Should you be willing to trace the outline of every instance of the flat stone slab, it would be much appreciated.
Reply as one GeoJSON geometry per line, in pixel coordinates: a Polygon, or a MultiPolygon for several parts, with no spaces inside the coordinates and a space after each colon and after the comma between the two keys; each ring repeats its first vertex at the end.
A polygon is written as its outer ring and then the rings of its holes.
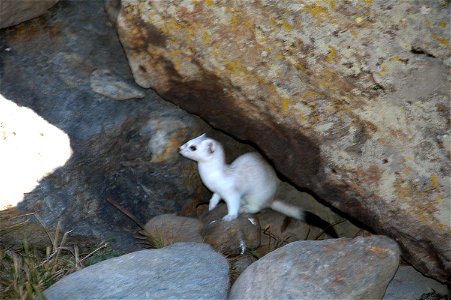
{"type": "Polygon", "coordinates": [[[226,299],[229,285],[228,273],[229,267],[226,258],[212,249],[209,245],[197,243],[179,243],[160,249],[144,250],[131,253],[104,261],[88,267],[67,276],[43,292],[49,300],[54,299],[226,299]]]}

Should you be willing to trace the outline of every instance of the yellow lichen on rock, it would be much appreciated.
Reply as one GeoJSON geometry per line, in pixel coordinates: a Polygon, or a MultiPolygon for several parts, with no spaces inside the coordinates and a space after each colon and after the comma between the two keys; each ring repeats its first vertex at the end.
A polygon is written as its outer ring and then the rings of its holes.
{"type": "Polygon", "coordinates": [[[329,63],[331,63],[335,61],[336,60],[337,50],[333,47],[329,47],[329,53],[327,57],[326,56],[326,61],[329,63]]]}
{"type": "Polygon", "coordinates": [[[439,42],[438,43],[444,47],[448,47],[449,43],[448,39],[447,39],[444,37],[438,34],[433,34],[433,39],[434,39],[439,42]]]}
{"type": "Polygon", "coordinates": [[[432,175],[431,178],[431,185],[434,190],[438,192],[440,191],[441,184],[440,183],[439,177],[435,175],[432,175]]]}
{"type": "Polygon", "coordinates": [[[328,13],[328,9],[318,4],[309,4],[304,6],[304,10],[308,12],[310,14],[315,18],[326,17],[328,13]]]}
{"type": "Polygon", "coordinates": [[[292,101],[290,98],[282,98],[281,102],[282,102],[281,106],[282,110],[286,111],[287,110],[290,108],[290,105],[292,101]]]}

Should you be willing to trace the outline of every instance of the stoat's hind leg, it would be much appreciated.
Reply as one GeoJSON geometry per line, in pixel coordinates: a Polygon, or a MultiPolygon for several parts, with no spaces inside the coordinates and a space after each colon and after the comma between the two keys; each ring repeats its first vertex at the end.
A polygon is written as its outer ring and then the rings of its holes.
{"type": "Polygon", "coordinates": [[[247,201],[248,202],[244,205],[243,206],[240,211],[244,213],[249,213],[253,214],[258,212],[265,208],[266,206],[260,204],[259,202],[247,201]]]}
{"type": "Polygon", "coordinates": [[[249,213],[249,211],[246,205],[241,207],[240,206],[239,212],[242,213],[249,213]]]}
{"type": "Polygon", "coordinates": [[[240,203],[240,205],[239,212],[245,214],[245,213],[249,213],[249,209],[248,204],[246,200],[246,197],[242,197],[240,203]]]}

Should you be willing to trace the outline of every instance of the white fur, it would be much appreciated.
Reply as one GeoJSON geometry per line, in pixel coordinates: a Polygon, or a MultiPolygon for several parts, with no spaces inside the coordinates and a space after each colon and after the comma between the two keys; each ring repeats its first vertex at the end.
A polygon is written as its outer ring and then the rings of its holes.
{"type": "Polygon", "coordinates": [[[269,207],[279,212],[298,219],[304,219],[304,211],[298,207],[290,205],[274,199],[277,189],[279,181],[272,167],[258,154],[254,152],[244,154],[239,157],[230,165],[225,164],[225,158],[224,151],[220,143],[215,140],[210,138],[204,134],[189,141],[180,147],[180,154],[188,158],[198,162],[198,168],[202,181],[209,190],[213,192],[212,196],[209,203],[209,210],[213,210],[222,198],[226,202],[228,209],[228,214],[222,219],[229,221],[238,217],[239,212],[256,213],[265,208],[269,207]]]}

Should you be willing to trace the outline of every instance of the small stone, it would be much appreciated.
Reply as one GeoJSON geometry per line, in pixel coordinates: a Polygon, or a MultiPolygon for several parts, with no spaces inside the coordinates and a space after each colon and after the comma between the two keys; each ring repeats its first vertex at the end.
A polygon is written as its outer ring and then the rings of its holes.
{"type": "Polygon", "coordinates": [[[109,97],[116,100],[124,100],[136,98],[144,98],[145,94],[141,91],[127,83],[117,76],[113,75],[110,70],[102,69],[100,70],[96,70],[92,72],[90,80],[92,90],[99,94],[109,97]]]}
{"type": "Polygon", "coordinates": [[[237,219],[230,221],[223,221],[221,217],[217,217],[225,215],[225,205],[219,205],[216,209],[210,212],[210,216],[216,216],[216,218],[206,217],[203,218],[205,224],[201,233],[205,242],[211,245],[219,252],[227,256],[230,256],[244,254],[249,249],[256,249],[260,244],[260,226],[249,221],[249,215],[245,214],[241,214],[237,219]]]}
{"type": "Polygon", "coordinates": [[[199,234],[203,225],[199,220],[192,218],[176,216],[172,214],[163,214],[165,215],[160,215],[153,218],[147,222],[142,233],[149,238],[150,243],[155,247],[161,247],[180,242],[191,242],[202,243],[203,241],[202,236],[199,234]]]}

